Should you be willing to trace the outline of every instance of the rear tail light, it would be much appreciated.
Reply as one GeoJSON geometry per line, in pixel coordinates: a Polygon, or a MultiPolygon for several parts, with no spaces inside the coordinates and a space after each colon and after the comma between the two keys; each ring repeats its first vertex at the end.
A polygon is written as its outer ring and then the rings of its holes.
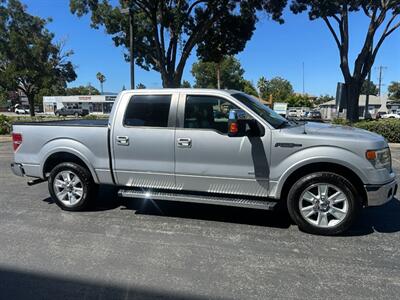
{"type": "Polygon", "coordinates": [[[19,148],[22,143],[22,134],[18,133],[12,133],[12,137],[13,145],[14,153],[19,148]]]}

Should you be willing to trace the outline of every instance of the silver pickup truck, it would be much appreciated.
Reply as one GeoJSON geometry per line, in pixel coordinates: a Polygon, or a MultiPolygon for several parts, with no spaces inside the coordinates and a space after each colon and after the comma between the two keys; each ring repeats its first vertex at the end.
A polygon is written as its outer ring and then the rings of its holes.
{"type": "Polygon", "coordinates": [[[16,175],[34,177],[30,184],[48,181],[49,192],[54,200],[62,209],[71,211],[82,210],[95,198],[98,184],[118,185],[120,196],[127,197],[202,203],[253,208],[270,210],[278,207],[287,209],[292,219],[303,230],[314,234],[332,235],[341,233],[348,229],[362,207],[382,205],[394,197],[397,187],[391,163],[391,154],[386,141],[382,136],[363,130],[321,123],[298,123],[290,122],[277,114],[253,97],[237,91],[190,89],[148,90],[124,91],[118,97],[108,120],[77,120],[36,123],[18,123],[13,126],[13,143],[16,161],[10,166],[16,175]]]}

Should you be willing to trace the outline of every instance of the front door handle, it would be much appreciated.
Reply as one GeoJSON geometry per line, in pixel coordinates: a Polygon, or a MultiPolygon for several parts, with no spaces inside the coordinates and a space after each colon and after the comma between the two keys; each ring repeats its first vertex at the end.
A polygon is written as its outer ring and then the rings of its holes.
{"type": "Polygon", "coordinates": [[[117,139],[117,143],[118,145],[127,146],[129,145],[129,137],[125,136],[117,136],[116,141],[117,139]]]}
{"type": "Polygon", "coordinates": [[[178,137],[177,142],[178,147],[183,148],[191,148],[192,144],[192,140],[189,138],[179,138],[178,137]]]}

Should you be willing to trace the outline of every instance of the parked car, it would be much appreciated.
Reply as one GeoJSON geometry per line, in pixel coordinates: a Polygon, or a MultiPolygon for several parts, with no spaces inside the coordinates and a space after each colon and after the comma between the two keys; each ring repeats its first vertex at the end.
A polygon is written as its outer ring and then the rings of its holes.
{"type": "Polygon", "coordinates": [[[19,106],[15,108],[14,112],[17,114],[29,114],[30,112],[29,108],[21,106],[19,106]]]}
{"type": "Polygon", "coordinates": [[[382,119],[400,119],[400,115],[396,113],[391,112],[391,113],[386,114],[382,115],[382,119]]]}
{"type": "Polygon", "coordinates": [[[297,118],[298,116],[297,110],[295,109],[290,109],[288,112],[287,116],[289,117],[287,118],[297,118]]]}
{"type": "Polygon", "coordinates": [[[117,98],[109,120],[69,120],[46,122],[14,123],[13,131],[14,162],[10,165],[15,175],[33,177],[29,185],[47,181],[50,195],[63,210],[76,211],[86,208],[96,197],[97,185],[102,184],[118,186],[120,196],[125,197],[213,204],[270,210],[279,207],[287,207],[289,214],[302,230],[312,233],[326,235],[340,234],[351,226],[362,207],[382,205],[393,198],[397,189],[396,176],[392,169],[391,154],[386,140],[380,135],[359,129],[323,123],[305,122],[300,123],[290,122],[262,104],[256,98],[237,91],[189,89],[166,89],[122,91],[117,98]]]}
{"type": "Polygon", "coordinates": [[[77,108],[71,107],[63,107],[63,108],[56,110],[55,113],[56,116],[73,116],[77,117],[81,116],[85,116],[89,114],[89,111],[86,109],[77,108]]]}
{"type": "Polygon", "coordinates": [[[318,119],[318,120],[322,119],[322,116],[320,112],[318,111],[311,111],[307,114],[307,118],[312,119],[318,119]]]}
{"type": "Polygon", "coordinates": [[[385,111],[378,111],[375,116],[376,119],[380,119],[381,118],[388,113],[384,112],[385,111]]]}

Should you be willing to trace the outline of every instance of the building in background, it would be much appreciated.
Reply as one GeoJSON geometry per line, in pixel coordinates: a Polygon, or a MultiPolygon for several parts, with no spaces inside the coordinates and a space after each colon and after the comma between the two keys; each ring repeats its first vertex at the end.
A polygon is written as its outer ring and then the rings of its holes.
{"type": "Polygon", "coordinates": [[[100,114],[109,114],[116,99],[117,95],[79,95],[75,96],[47,96],[43,97],[43,109],[44,113],[49,114],[53,114],[58,109],[72,107],[70,108],[88,109],[89,113],[100,114]]]}
{"type": "MultiPolygon", "coordinates": [[[[392,102],[388,101],[387,95],[380,96],[369,95],[369,100],[368,111],[373,118],[379,110],[385,112],[391,111],[391,103],[392,102]]],[[[345,117],[345,110],[339,112],[338,116],[336,100],[332,100],[322,104],[319,106],[321,114],[323,119],[327,119],[330,120],[338,117],[345,117]]],[[[360,95],[359,102],[359,115],[363,117],[364,113],[366,100],[366,95],[360,95]]]]}

